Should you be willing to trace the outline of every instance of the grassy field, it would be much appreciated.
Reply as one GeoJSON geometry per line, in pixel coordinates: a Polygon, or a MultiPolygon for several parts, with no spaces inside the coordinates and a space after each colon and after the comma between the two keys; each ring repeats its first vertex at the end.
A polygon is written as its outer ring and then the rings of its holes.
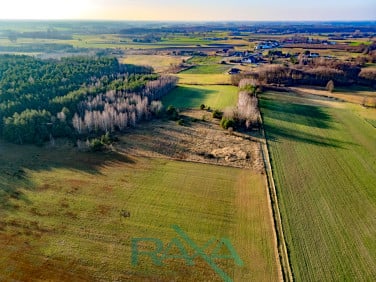
{"type": "Polygon", "coordinates": [[[0,38],[0,42],[2,46],[11,46],[16,47],[25,44],[38,44],[42,43],[57,44],[69,44],[79,48],[109,48],[132,49],[148,49],[172,47],[194,47],[200,44],[209,44],[212,42],[203,40],[199,38],[188,38],[184,39],[180,38],[176,39],[174,38],[158,42],[148,43],[133,42],[131,38],[125,38],[115,34],[99,34],[94,35],[76,34],[71,39],[67,39],[59,40],[61,39],[25,38],[21,38],[17,39],[17,42],[11,42],[7,37],[0,38]]]}
{"type": "Polygon", "coordinates": [[[189,69],[182,71],[181,74],[222,74],[227,71],[230,67],[229,65],[224,64],[220,64],[220,63],[223,58],[218,56],[195,56],[186,61],[188,63],[196,65],[194,66],[189,69]]]}
{"type": "Polygon", "coordinates": [[[292,87],[292,89],[304,92],[304,93],[316,95],[326,97],[330,97],[352,103],[359,104],[364,104],[364,99],[366,96],[366,101],[371,101],[371,99],[376,98],[376,92],[369,88],[356,86],[352,87],[340,88],[336,88],[335,91],[331,92],[328,91],[322,87],[304,87],[298,86],[300,87],[292,87]]]}
{"type": "Polygon", "coordinates": [[[228,106],[234,106],[237,102],[238,90],[235,86],[219,85],[198,85],[194,86],[186,85],[181,85],[177,87],[163,98],[162,101],[164,105],[172,105],[179,108],[199,108],[201,104],[205,104],[205,105],[214,109],[222,109],[228,106]]]}
{"type": "Polygon", "coordinates": [[[168,72],[171,67],[175,65],[179,65],[184,60],[190,57],[173,56],[161,55],[127,55],[121,62],[127,64],[144,65],[153,67],[156,72],[168,72]]]}
{"type": "MultiPolygon", "coordinates": [[[[178,236],[170,226],[174,224],[179,226],[201,247],[213,237],[218,239],[225,237],[229,239],[245,265],[241,267],[236,266],[232,260],[224,259],[214,261],[235,281],[276,281],[278,276],[273,245],[273,230],[268,206],[264,176],[249,170],[157,159],[130,158],[112,153],[102,154],[80,153],[71,150],[38,148],[29,146],[18,146],[0,143],[1,162],[0,167],[1,192],[0,221],[0,280],[5,281],[94,281],[103,280],[122,281],[127,280],[138,281],[153,280],[200,281],[204,280],[221,281],[218,275],[200,257],[194,260],[196,266],[187,266],[183,259],[167,259],[164,266],[155,266],[149,258],[141,256],[138,266],[131,265],[131,239],[143,237],[161,239],[165,245],[178,236]],[[130,217],[122,217],[122,211],[130,212],[130,217]]],[[[141,247],[144,251],[154,246],[143,243],[141,247]]],[[[215,245],[210,245],[205,251],[210,254],[215,245]]],[[[193,254],[192,250],[185,244],[189,254],[193,254]]],[[[179,250],[173,247],[172,253],[179,250]]]]}
{"type": "Polygon", "coordinates": [[[361,40],[360,40],[349,43],[349,46],[359,46],[363,44],[366,45],[371,45],[372,43],[372,41],[365,39],[361,40]]]}
{"type": "Polygon", "coordinates": [[[285,93],[269,93],[262,94],[261,105],[270,150],[274,176],[277,188],[285,234],[294,276],[297,281],[372,281],[376,275],[376,140],[376,130],[361,114],[360,106],[343,103],[339,108],[335,102],[322,103],[319,97],[308,98],[285,93]]]}
{"type": "Polygon", "coordinates": [[[218,56],[194,56],[187,60],[187,63],[198,65],[203,65],[216,64],[220,63],[222,58],[218,56]]]}
{"type": "Polygon", "coordinates": [[[225,72],[230,68],[229,65],[223,64],[210,64],[206,65],[198,65],[183,71],[180,73],[187,74],[221,74],[225,72]]]}
{"type": "Polygon", "coordinates": [[[226,74],[195,74],[179,73],[175,76],[179,77],[179,83],[183,84],[194,85],[218,85],[229,84],[231,83],[231,79],[230,75],[226,74]]]}

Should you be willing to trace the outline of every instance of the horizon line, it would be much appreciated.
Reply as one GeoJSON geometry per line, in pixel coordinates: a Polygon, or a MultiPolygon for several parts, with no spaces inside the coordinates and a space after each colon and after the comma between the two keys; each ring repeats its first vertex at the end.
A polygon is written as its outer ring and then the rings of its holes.
{"type": "Polygon", "coordinates": [[[84,21],[91,22],[95,21],[108,22],[148,22],[171,23],[169,22],[178,23],[221,23],[219,22],[228,23],[260,23],[267,22],[274,23],[272,22],[279,23],[299,22],[302,23],[317,23],[338,22],[342,23],[361,22],[376,22],[376,19],[356,19],[352,20],[346,19],[333,19],[307,20],[292,19],[286,20],[236,20],[238,19],[218,20],[162,20],[152,19],[154,20],[132,19],[85,19],[87,18],[79,19],[72,18],[70,19],[34,19],[30,18],[18,19],[13,19],[0,19],[0,21],[45,21],[84,21]]]}

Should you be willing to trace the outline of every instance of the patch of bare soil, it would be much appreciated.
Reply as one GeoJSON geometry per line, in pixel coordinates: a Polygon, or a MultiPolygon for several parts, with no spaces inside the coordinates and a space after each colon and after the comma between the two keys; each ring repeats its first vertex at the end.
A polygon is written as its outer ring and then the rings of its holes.
{"type": "Polygon", "coordinates": [[[261,152],[261,145],[262,139],[258,132],[248,133],[230,132],[222,129],[219,124],[219,120],[213,119],[208,111],[194,110],[188,110],[181,113],[185,122],[184,125],[179,125],[174,121],[169,121],[155,120],[141,124],[136,128],[131,130],[120,138],[120,142],[116,145],[116,149],[122,151],[127,154],[146,157],[158,157],[213,164],[254,169],[263,173],[264,167],[261,152]]]}

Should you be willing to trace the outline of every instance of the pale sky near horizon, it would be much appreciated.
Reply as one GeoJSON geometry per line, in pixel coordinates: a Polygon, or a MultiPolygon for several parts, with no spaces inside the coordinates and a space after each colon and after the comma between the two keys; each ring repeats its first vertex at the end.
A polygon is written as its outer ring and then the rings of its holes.
{"type": "Polygon", "coordinates": [[[3,0],[0,6],[0,19],[81,19],[104,20],[128,20],[193,21],[247,20],[252,21],[285,21],[304,20],[308,21],[321,20],[376,20],[376,0],[316,0],[312,1],[286,0],[185,0],[58,0],[3,0]]]}

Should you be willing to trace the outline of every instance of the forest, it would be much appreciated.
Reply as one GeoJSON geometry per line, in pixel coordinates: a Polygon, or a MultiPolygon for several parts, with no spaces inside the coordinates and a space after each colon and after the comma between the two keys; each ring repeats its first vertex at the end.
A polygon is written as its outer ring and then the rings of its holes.
{"type": "Polygon", "coordinates": [[[91,138],[116,131],[120,131],[130,126],[135,126],[137,121],[148,118],[156,114],[161,110],[162,106],[158,100],[175,86],[177,79],[173,77],[154,74],[152,68],[124,64],[120,64],[116,58],[110,57],[84,57],[64,58],[60,60],[42,60],[27,56],[9,55],[0,55],[0,131],[3,138],[14,143],[32,143],[39,144],[57,137],[69,137],[75,140],[91,138]]]}

